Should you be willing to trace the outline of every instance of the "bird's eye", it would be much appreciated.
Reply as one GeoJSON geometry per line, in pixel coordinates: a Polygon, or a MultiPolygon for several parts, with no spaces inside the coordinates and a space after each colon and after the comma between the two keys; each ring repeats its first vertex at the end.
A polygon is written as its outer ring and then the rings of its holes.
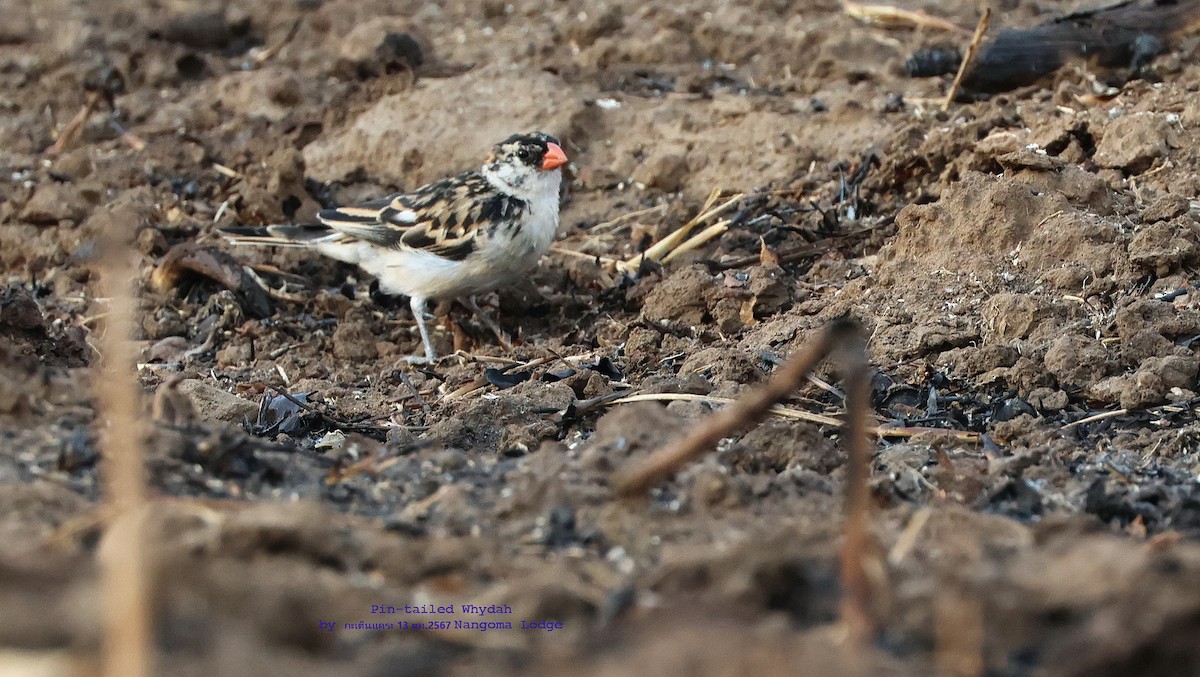
{"type": "Polygon", "coordinates": [[[524,148],[520,148],[516,154],[519,159],[525,160],[529,158],[530,154],[528,150],[524,148]]]}

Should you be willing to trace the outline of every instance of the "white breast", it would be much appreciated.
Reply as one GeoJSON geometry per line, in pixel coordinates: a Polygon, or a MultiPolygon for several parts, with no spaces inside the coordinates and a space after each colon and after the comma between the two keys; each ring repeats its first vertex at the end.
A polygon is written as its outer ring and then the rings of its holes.
{"type": "Polygon", "coordinates": [[[556,236],[559,224],[559,199],[560,171],[540,173],[526,200],[529,206],[517,228],[506,228],[503,224],[495,229],[485,245],[481,246],[477,254],[464,262],[470,265],[480,288],[476,293],[492,290],[516,281],[535,267],[540,259],[549,249],[556,236]]]}

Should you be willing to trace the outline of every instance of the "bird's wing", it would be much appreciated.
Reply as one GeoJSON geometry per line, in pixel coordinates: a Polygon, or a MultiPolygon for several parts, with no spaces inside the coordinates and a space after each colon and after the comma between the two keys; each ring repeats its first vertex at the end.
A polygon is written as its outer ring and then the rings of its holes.
{"type": "Polygon", "coordinates": [[[435,182],[409,193],[402,193],[352,207],[343,207],[320,211],[317,216],[323,224],[349,237],[392,248],[403,247],[427,252],[450,260],[461,261],[475,251],[478,237],[489,233],[489,225],[518,217],[525,208],[525,203],[517,198],[501,193],[477,172],[468,172],[456,177],[435,182]]]}

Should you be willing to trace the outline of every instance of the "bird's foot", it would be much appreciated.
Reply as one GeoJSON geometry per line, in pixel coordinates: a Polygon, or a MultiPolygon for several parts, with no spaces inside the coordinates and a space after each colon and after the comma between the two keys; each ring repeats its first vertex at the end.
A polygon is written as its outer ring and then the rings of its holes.
{"type": "Polygon", "coordinates": [[[500,346],[510,353],[513,349],[510,337],[501,328],[498,323],[478,306],[474,296],[465,298],[465,303],[473,312],[477,319],[483,323],[495,336],[500,346]]]}

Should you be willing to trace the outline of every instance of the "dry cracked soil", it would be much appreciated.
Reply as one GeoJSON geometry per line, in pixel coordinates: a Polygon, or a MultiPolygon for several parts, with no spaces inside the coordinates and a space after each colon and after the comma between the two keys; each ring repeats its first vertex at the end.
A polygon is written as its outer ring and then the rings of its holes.
{"type": "MultiPolygon", "coordinates": [[[[98,573],[109,546],[96,393],[110,302],[96,286],[103,237],[127,237],[137,292],[136,351],[151,511],[145,516],[156,666],[168,675],[556,675],[561,674],[1200,675],[1200,425],[1197,421],[1200,233],[1200,38],[1184,36],[1118,90],[1101,91],[1088,64],[1073,64],[1034,86],[941,110],[949,78],[909,79],[903,63],[919,47],[966,42],[960,34],[858,23],[833,0],[425,2],[402,0],[115,0],[104,2],[0,0],[0,674],[98,675],[103,619],[98,573]],[[402,360],[421,345],[405,302],[378,294],[360,271],[300,250],[231,249],[215,228],[309,219],[319,207],[375,198],[478,165],[494,141],[533,128],[559,135],[571,160],[557,245],[530,278],[485,300],[512,340],[506,349],[464,308],[443,304],[432,331],[445,360],[418,370],[402,360]],[[867,329],[874,416],[909,432],[875,440],[871,465],[874,641],[855,645],[838,619],[846,450],[838,428],[776,416],[721,445],[637,502],[614,497],[613,475],[764,380],[816,330],[847,315],[867,329]],[[713,238],[660,262],[619,267],[700,214],[712,195],[725,210],[701,220],[713,238]],[[479,621],[514,623],[513,630],[457,626],[479,621]]],[[[825,366],[784,407],[833,417],[842,413],[838,369],[825,366]]],[[[1082,3],[998,0],[992,28],[1035,25],[1082,3]]],[[[969,29],[980,16],[975,2],[904,2],[969,29]]]]}

